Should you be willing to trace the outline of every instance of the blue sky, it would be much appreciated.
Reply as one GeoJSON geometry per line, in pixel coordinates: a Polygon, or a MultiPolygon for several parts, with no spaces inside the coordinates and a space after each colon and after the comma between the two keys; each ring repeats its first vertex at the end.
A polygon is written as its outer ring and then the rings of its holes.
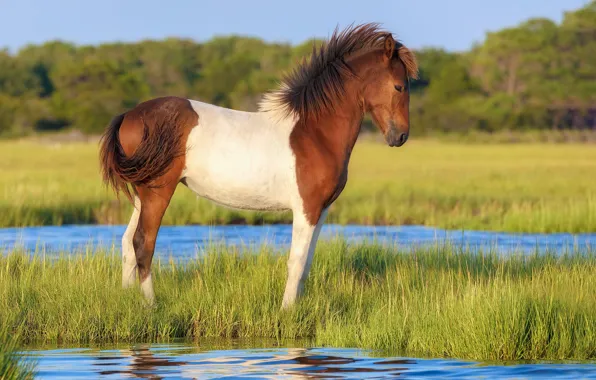
{"type": "Polygon", "coordinates": [[[467,50],[475,42],[482,42],[485,32],[515,25],[531,17],[546,17],[559,22],[565,10],[574,10],[586,4],[587,0],[361,0],[296,0],[292,1],[276,0],[172,0],[168,1],[144,0],[0,0],[0,47],[8,47],[12,52],[28,43],[42,43],[49,40],[59,39],[81,44],[120,41],[135,41],[148,38],[184,37],[202,41],[217,35],[239,34],[259,37],[269,41],[298,43],[312,37],[328,37],[336,25],[342,27],[354,22],[379,22],[409,46],[416,48],[428,46],[442,47],[454,51],[467,50]]]}

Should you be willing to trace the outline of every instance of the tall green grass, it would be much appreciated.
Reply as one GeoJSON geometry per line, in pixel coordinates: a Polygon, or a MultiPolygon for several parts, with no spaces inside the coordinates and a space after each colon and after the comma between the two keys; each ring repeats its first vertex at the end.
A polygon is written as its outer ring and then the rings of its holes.
{"type": "MultiPolygon", "coordinates": [[[[345,191],[331,208],[328,219],[329,223],[388,224],[414,224],[440,227],[523,232],[596,232],[596,151],[592,146],[579,144],[560,145],[543,143],[507,145],[497,144],[462,144],[412,140],[399,149],[362,139],[356,146],[349,168],[349,179],[345,191]]],[[[103,187],[100,178],[96,143],[76,143],[61,145],[44,145],[25,140],[24,142],[0,142],[0,227],[89,223],[127,223],[132,209],[124,199],[120,204],[111,192],[103,187]]],[[[199,199],[181,184],[164,218],[164,224],[210,224],[291,222],[291,213],[267,213],[229,210],[204,199],[199,199]]]]}
{"type": "Polygon", "coordinates": [[[111,342],[157,342],[176,338],[197,339],[206,337],[235,338],[307,339],[318,345],[359,347],[384,350],[389,353],[421,356],[466,358],[480,360],[561,359],[595,359],[596,354],[596,255],[592,252],[569,252],[561,256],[512,254],[506,257],[491,253],[461,251],[451,246],[417,249],[407,252],[369,244],[353,245],[338,240],[319,244],[304,296],[294,309],[284,312],[280,308],[286,275],[286,256],[263,247],[250,254],[243,254],[231,248],[213,247],[199,259],[183,264],[156,261],[153,274],[158,304],[154,309],[146,308],[137,289],[121,289],[120,256],[114,252],[86,253],[54,259],[38,255],[31,259],[23,253],[13,252],[0,256],[0,318],[19,334],[22,343],[49,342],[80,344],[111,342]]]}
{"type": "Polygon", "coordinates": [[[32,379],[34,374],[35,363],[31,361],[27,361],[22,357],[18,355],[19,344],[18,336],[12,335],[7,324],[4,322],[0,328],[0,379],[7,380],[19,380],[32,379]]]}

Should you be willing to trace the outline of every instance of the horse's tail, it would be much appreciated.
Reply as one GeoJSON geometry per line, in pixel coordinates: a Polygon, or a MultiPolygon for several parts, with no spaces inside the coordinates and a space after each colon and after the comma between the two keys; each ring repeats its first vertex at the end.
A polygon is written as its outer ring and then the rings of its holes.
{"type": "Polygon", "coordinates": [[[144,119],[138,117],[135,112],[129,111],[130,115],[125,119],[127,112],[113,118],[101,138],[100,145],[100,161],[101,171],[104,183],[112,188],[118,197],[120,191],[133,203],[133,195],[136,191],[135,186],[160,187],[154,182],[168,172],[176,157],[184,154],[182,139],[182,128],[176,128],[176,114],[168,115],[157,120],[153,119],[152,125],[147,125],[144,119]],[[137,145],[133,152],[125,152],[119,137],[121,127],[127,128],[127,132],[133,130],[133,135],[139,137],[136,143],[126,141],[125,146],[137,145]]]}
{"type": "Polygon", "coordinates": [[[119,141],[119,131],[125,116],[125,112],[113,118],[101,138],[99,151],[100,155],[100,164],[102,177],[104,182],[113,189],[117,196],[121,190],[132,203],[132,194],[128,185],[131,181],[130,177],[123,168],[126,158],[124,151],[119,141]]]}

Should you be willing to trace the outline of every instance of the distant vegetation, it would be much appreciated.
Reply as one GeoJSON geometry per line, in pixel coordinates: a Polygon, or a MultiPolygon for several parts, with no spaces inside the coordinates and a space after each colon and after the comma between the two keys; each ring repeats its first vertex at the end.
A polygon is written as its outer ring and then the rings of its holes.
{"type": "Polygon", "coordinates": [[[58,261],[39,255],[33,259],[17,251],[0,255],[0,317],[10,329],[17,331],[21,342],[33,344],[45,342],[79,344],[114,342],[157,342],[180,338],[193,339],[203,337],[239,338],[308,339],[316,346],[355,347],[386,350],[387,354],[484,360],[596,359],[596,275],[596,257],[593,252],[569,252],[561,256],[548,254],[500,256],[486,252],[466,252],[450,245],[404,251],[367,244],[348,244],[340,240],[335,242],[322,242],[317,250],[304,296],[292,311],[282,312],[280,308],[287,268],[287,256],[275,253],[265,246],[251,254],[240,254],[232,248],[209,247],[205,257],[182,264],[155,262],[153,271],[157,300],[156,310],[145,307],[138,288],[123,290],[121,286],[121,259],[119,251],[77,255],[67,252],[58,261]]]}
{"type": "MultiPolygon", "coordinates": [[[[406,224],[425,225],[457,229],[494,230],[517,232],[596,232],[596,150],[591,145],[542,143],[509,145],[493,144],[466,144],[413,140],[401,148],[391,148],[383,143],[375,143],[363,139],[356,146],[350,162],[348,183],[343,193],[331,207],[328,219],[330,223],[382,224],[401,225],[406,224]]],[[[41,144],[30,141],[11,142],[3,141],[0,147],[0,227],[92,223],[127,224],[133,209],[124,197],[119,204],[113,193],[102,185],[98,170],[97,143],[41,144]]],[[[241,211],[228,209],[196,196],[180,184],[164,217],[165,225],[291,222],[291,213],[241,211]]]]}
{"type": "MultiPolygon", "coordinates": [[[[65,42],[53,41],[37,46],[26,46],[14,55],[0,50],[0,136],[20,136],[43,131],[53,131],[71,128],[94,134],[101,132],[111,117],[148,98],[165,95],[179,95],[242,110],[254,110],[263,92],[274,87],[282,74],[310,52],[312,40],[297,46],[278,43],[266,43],[260,39],[232,36],[216,38],[200,43],[185,39],[105,44],[97,46],[78,46],[65,42]]],[[[474,130],[490,133],[501,130],[527,130],[596,129],[596,0],[582,8],[565,14],[561,25],[547,19],[531,19],[516,27],[488,34],[485,41],[467,52],[453,53],[431,47],[417,51],[421,67],[421,78],[413,83],[412,122],[416,134],[464,132],[474,130]]]]}

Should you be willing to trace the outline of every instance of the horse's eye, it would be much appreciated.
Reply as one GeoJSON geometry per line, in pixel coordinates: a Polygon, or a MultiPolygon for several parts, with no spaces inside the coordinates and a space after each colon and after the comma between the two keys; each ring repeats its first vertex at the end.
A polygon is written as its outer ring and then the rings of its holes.
{"type": "Polygon", "coordinates": [[[398,92],[402,92],[403,91],[403,87],[400,85],[396,85],[394,86],[395,88],[398,92]]]}

